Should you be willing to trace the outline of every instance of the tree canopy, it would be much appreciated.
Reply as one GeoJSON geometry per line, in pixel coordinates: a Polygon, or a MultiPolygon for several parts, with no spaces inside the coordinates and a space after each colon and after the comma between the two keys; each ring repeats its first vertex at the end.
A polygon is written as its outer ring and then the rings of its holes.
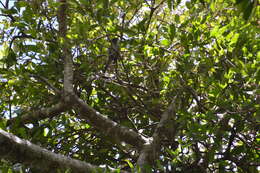
{"type": "Polygon", "coordinates": [[[230,172],[247,173],[258,173],[260,164],[260,139],[258,134],[260,117],[260,79],[259,2],[248,0],[197,0],[186,1],[176,0],[43,0],[21,0],[11,1],[1,1],[0,75],[0,173],[21,172],[129,172],[218,173],[230,172]]]}

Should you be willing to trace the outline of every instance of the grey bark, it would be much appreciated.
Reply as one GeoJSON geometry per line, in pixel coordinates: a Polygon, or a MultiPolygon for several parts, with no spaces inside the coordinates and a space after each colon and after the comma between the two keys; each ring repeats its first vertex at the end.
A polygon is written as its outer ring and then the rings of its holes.
{"type": "Polygon", "coordinates": [[[146,168],[153,165],[155,160],[157,160],[161,151],[161,148],[162,140],[165,135],[169,129],[168,129],[171,125],[171,128],[176,128],[172,130],[175,133],[170,135],[174,138],[177,132],[177,126],[175,121],[176,117],[176,111],[177,105],[176,100],[177,100],[175,96],[175,98],[169,106],[168,108],[163,114],[159,122],[153,135],[151,140],[146,143],[141,151],[138,159],[137,164],[139,167],[142,173],[145,172],[149,172],[150,170],[146,168]]]}
{"type": "MultiPolygon", "coordinates": [[[[15,163],[21,163],[36,169],[40,172],[55,172],[53,171],[59,169],[63,172],[69,169],[73,172],[77,173],[81,173],[96,172],[98,167],[85,162],[70,158],[63,155],[54,153],[29,142],[29,141],[21,139],[15,136],[0,129],[0,158],[5,159],[11,161],[15,163]]],[[[98,168],[101,169],[103,168],[98,168]]]]}
{"type": "Polygon", "coordinates": [[[146,143],[147,139],[134,131],[131,129],[122,126],[106,117],[106,115],[103,115],[88,105],[82,100],[75,95],[73,95],[72,98],[74,103],[74,107],[79,110],[80,114],[79,116],[81,119],[85,119],[88,123],[94,126],[100,130],[102,132],[107,135],[111,137],[115,140],[121,142],[125,142],[131,145],[140,150],[142,147],[144,143],[146,143]]]}

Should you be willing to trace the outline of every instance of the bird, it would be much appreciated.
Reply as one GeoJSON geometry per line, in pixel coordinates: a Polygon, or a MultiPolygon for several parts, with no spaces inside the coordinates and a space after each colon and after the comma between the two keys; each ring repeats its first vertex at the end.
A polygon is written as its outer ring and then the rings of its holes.
{"type": "Polygon", "coordinates": [[[108,49],[108,60],[104,69],[104,73],[106,72],[108,68],[111,64],[112,63],[116,65],[117,67],[117,63],[120,58],[120,52],[119,43],[119,39],[117,38],[113,38],[110,43],[111,43],[110,47],[108,49]]]}

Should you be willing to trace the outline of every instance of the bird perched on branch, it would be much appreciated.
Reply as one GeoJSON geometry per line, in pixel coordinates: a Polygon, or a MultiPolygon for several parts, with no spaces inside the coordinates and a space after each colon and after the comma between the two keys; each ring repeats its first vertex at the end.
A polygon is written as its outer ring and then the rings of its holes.
{"type": "Polygon", "coordinates": [[[106,72],[108,68],[111,64],[111,63],[115,64],[115,65],[117,69],[117,63],[120,58],[120,51],[119,44],[119,40],[118,38],[114,38],[111,40],[111,44],[109,48],[108,49],[108,60],[104,69],[104,73],[106,72]]]}

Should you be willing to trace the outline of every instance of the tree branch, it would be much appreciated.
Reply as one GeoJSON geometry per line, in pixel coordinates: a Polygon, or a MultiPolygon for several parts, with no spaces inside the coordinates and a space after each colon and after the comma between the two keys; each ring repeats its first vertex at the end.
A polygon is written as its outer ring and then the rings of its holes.
{"type": "Polygon", "coordinates": [[[6,9],[5,3],[4,5],[3,3],[4,2],[0,1],[1,5],[6,9]]]}
{"type": "Polygon", "coordinates": [[[13,43],[16,39],[23,38],[28,38],[33,39],[35,38],[22,32],[21,32],[17,35],[12,37],[11,42],[10,40],[9,48],[11,48],[13,43]]]}
{"type": "Polygon", "coordinates": [[[82,100],[75,95],[73,95],[72,98],[74,102],[74,106],[78,109],[80,113],[79,118],[84,119],[89,123],[94,126],[107,135],[113,137],[114,140],[121,142],[125,142],[131,145],[140,150],[147,139],[139,134],[135,132],[131,129],[124,127],[121,126],[115,122],[111,120],[104,115],[103,115],[91,107],[82,100]]]}
{"type": "Polygon", "coordinates": [[[58,12],[59,31],[60,36],[61,40],[60,41],[62,45],[62,52],[64,60],[64,87],[65,101],[69,102],[69,97],[68,95],[73,93],[73,63],[70,50],[69,47],[69,41],[66,35],[67,33],[67,11],[67,7],[68,5],[66,0],[59,0],[60,4],[60,6],[58,12]]]}
{"type": "MultiPolygon", "coordinates": [[[[161,150],[162,139],[166,132],[168,127],[169,126],[173,128],[176,123],[175,124],[176,110],[176,103],[177,97],[175,97],[172,102],[169,106],[167,110],[162,114],[162,117],[156,128],[156,129],[152,137],[152,140],[145,144],[144,145],[142,150],[140,154],[138,159],[137,164],[141,169],[141,172],[146,172],[145,167],[149,165],[152,165],[155,160],[158,159],[159,154],[161,150]]],[[[177,131],[177,127],[175,127],[175,133],[170,135],[173,137],[176,135],[177,131]]]]}
{"type": "Polygon", "coordinates": [[[46,84],[48,84],[46,85],[56,93],[54,94],[60,95],[61,93],[62,92],[58,89],[48,81],[49,80],[44,77],[36,74],[30,74],[30,76],[36,78],[36,80],[44,82],[46,84]]]}
{"type": "Polygon", "coordinates": [[[21,163],[37,169],[41,172],[56,172],[58,168],[62,173],[69,169],[71,172],[76,173],[97,172],[97,169],[101,169],[103,173],[106,170],[104,169],[82,161],[70,158],[60,154],[56,154],[29,142],[29,141],[21,139],[14,135],[0,129],[0,158],[6,159],[11,161],[15,163],[21,163]]]}
{"type": "Polygon", "coordinates": [[[61,102],[49,108],[43,108],[39,110],[33,110],[25,114],[20,117],[16,117],[11,119],[7,121],[7,126],[14,124],[17,121],[19,121],[20,124],[24,124],[29,123],[33,121],[38,121],[42,119],[55,117],[57,115],[71,108],[71,107],[61,102]]]}

